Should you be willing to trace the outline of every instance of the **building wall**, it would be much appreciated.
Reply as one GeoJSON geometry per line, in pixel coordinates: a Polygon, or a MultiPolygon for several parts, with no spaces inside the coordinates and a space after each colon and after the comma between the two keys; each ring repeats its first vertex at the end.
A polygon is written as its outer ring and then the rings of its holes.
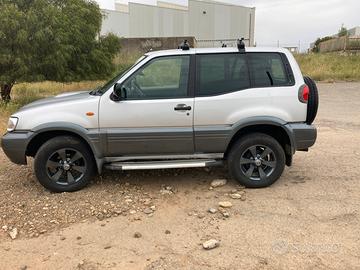
{"type": "MultiPolygon", "coordinates": [[[[176,7],[172,7],[159,1],[160,6],[153,6],[129,2],[128,13],[115,11],[104,11],[108,15],[104,18],[103,25],[101,34],[112,32],[120,36],[130,38],[194,36],[198,40],[234,40],[242,37],[248,40],[249,44],[254,45],[255,8],[250,8],[214,2],[195,0],[189,0],[187,9],[176,7]]],[[[124,11],[124,7],[117,6],[119,10],[124,11]]]]}
{"type": "Polygon", "coordinates": [[[353,28],[349,30],[348,29],[349,36],[353,37],[357,37],[360,36],[360,27],[356,27],[354,28],[353,28]]]}
{"type": "Polygon", "coordinates": [[[129,13],[122,12],[118,11],[108,10],[102,10],[103,18],[102,24],[101,35],[105,35],[109,33],[113,33],[118,36],[121,37],[129,37],[130,35],[129,22],[130,18],[129,13]]]}
{"type": "Polygon", "coordinates": [[[188,12],[183,10],[179,10],[159,7],[134,3],[129,3],[130,23],[130,37],[134,38],[145,37],[166,37],[187,36],[188,22],[188,12]]]}
{"type": "Polygon", "coordinates": [[[251,39],[251,44],[253,44],[255,13],[255,9],[238,6],[202,1],[193,1],[189,0],[189,15],[191,28],[190,29],[190,35],[194,35],[198,39],[202,40],[231,39],[236,39],[242,37],[247,39],[251,39]]]}

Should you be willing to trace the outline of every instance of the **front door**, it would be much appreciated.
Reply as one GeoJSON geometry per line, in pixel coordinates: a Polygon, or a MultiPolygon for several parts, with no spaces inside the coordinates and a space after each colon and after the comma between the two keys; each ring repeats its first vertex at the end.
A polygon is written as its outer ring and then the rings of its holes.
{"type": "Polygon", "coordinates": [[[188,95],[190,55],[179,55],[177,56],[164,56],[152,59],[123,82],[122,87],[126,93],[126,99],[118,102],[111,100],[108,95],[102,97],[100,104],[100,129],[107,137],[107,156],[140,155],[189,154],[194,153],[193,132],[193,115],[194,99],[188,95]]]}

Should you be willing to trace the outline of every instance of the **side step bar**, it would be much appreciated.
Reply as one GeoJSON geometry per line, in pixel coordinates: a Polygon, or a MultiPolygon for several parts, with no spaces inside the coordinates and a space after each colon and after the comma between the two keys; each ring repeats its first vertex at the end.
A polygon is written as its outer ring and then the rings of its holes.
{"type": "Polygon", "coordinates": [[[104,164],[106,169],[115,170],[143,170],[160,169],[183,168],[207,167],[214,166],[218,166],[223,164],[223,160],[207,159],[194,159],[190,160],[167,160],[155,161],[121,162],[116,162],[108,164],[104,164]]]}

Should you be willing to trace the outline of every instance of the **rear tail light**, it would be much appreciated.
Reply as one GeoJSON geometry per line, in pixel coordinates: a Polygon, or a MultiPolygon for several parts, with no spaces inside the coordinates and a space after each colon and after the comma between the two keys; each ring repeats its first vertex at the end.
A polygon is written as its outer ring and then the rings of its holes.
{"type": "Polygon", "coordinates": [[[310,89],[308,86],[309,85],[304,84],[304,85],[300,87],[298,97],[299,97],[299,101],[303,103],[307,103],[308,102],[310,89]]]}

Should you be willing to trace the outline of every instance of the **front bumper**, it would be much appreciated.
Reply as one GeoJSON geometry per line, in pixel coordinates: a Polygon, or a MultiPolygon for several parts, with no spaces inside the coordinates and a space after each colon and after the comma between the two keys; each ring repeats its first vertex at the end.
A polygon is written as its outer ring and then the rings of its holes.
{"type": "Polygon", "coordinates": [[[26,151],[28,144],[30,141],[33,134],[33,132],[19,132],[13,131],[15,132],[11,132],[7,133],[2,137],[1,142],[1,146],[4,152],[9,159],[14,163],[23,165],[27,164],[26,157],[26,151]]]}
{"type": "Polygon", "coordinates": [[[313,146],[315,143],[317,136],[317,131],[315,126],[306,124],[307,123],[291,123],[293,124],[289,124],[285,125],[286,129],[287,129],[292,141],[292,147],[294,152],[297,151],[307,151],[309,147],[313,146]]]}

